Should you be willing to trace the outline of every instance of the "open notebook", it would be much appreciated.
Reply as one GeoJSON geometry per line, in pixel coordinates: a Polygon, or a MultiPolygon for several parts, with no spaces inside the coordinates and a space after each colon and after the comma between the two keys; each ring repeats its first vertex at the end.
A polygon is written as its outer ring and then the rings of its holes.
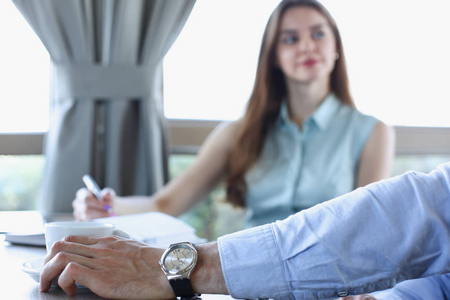
{"type": "Polygon", "coordinates": [[[127,232],[133,239],[144,242],[152,246],[165,248],[172,243],[184,241],[189,241],[195,243],[203,243],[207,241],[196,236],[194,228],[177,218],[158,212],[140,213],[139,214],[96,219],[95,222],[110,223],[115,224],[117,228],[127,232]]]}
{"type": "MultiPolygon", "coordinates": [[[[195,243],[205,243],[207,240],[197,237],[194,228],[182,221],[174,217],[158,212],[140,213],[139,214],[96,219],[95,222],[110,223],[115,224],[117,228],[127,232],[133,239],[144,242],[152,246],[164,248],[173,242],[188,241],[195,243]]],[[[45,246],[45,238],[42,224],[35,229],[31,231],[8,232],[5,236],[5,241],[17,244],[41,246],[45,246]]]]}

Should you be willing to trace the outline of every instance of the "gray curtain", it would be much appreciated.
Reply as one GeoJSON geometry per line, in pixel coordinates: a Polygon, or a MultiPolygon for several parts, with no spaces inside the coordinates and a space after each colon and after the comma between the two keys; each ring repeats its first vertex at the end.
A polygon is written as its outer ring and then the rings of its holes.
{"type": "Polygon", "coordinates": [[[12,0],[36,33],[48,51],[51,59],[50,127],[45,142],[46,161],[40,198],[40,210],[46,216],[56,213],[72,211],[71,203],[77,190],[84,185],[80,179],[84,173],[91,173],[101,187],[108,186],[114,188],[119,195],[141,194],[150,195],[162,186],[168,178],[167,165],[167,136],[162,104],[162,60],[183,27],[194,5],[195,0],[12,0]]]}

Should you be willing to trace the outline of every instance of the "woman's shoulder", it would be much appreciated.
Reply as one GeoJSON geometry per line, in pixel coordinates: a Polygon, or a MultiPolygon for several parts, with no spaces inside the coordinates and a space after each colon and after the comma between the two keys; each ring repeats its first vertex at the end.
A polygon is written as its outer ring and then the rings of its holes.
{"type": "Polygon", "coordinates": [[[211,144],[231,150],[232,145],[234,144],[234,140],[241,126],[242,120],[238,120],[234,121],[225,121],[218,124],[210,134],[204,144],[211,144]]]}
{"type": "Polygon", "coordinates": [[[349,118],[349,127],[353,133],[353,135],[358,137],[364,144],[371,137],[372,137],[379,142],[386,141],[395,141],[395,131],[393,127],[385,123],[381,120],[372,115],[367,114],[360,111],[356,109],[353,109],[351,118],[349,118]]]}
{"type": "Polygon", "coordinates": [[[337,106],[336,112],[332,121],[333,128],[340,128],[349,134],[360,136],[364,140],[371,135],[372,132],[377,128],[382,131],[386,130],[390,127],[381,121],[381,120],[374,116],[361,111],[357,108],[344,103],[337,98],[335,102],[337,106]]]}
{"type": "Polygon", "coordinates": [[[374,116],[363,112],[356,108],[342,102],[340,102],[339,107],[339,114],[343,120],[352,120],[355,124],[357,126],[361,124],[366,124],[372,126],[373,126],[381,121],[380,120],[374,116]]]}
{"type": "Polygon", "coordinates": [[[237,134],[242,125],[242,121],[243,120],[240,119],[233,121],[224,121],[218,124],[214,130],[213,129],[213,134],[228,135],[229,135],[233,136],[237,134]]]}

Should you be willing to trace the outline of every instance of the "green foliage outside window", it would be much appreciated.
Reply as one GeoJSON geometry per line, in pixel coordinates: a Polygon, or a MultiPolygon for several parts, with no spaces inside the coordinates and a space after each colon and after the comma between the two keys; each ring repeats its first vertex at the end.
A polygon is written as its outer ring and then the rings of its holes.
{"type": "Polygon", "coordinates": [[[7,210],[33,210],[37,209],[37,196],[39,192],[41,176],[45,160],[42,155],[28,155],[26,156],[0,156],[0,211],[7,210]]]}

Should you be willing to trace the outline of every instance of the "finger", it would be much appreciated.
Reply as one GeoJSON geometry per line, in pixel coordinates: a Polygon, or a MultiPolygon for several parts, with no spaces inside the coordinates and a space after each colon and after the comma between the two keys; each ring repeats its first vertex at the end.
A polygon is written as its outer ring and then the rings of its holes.
{"type": "Polygon", "coordinates": [[[83,261],[85,265],[89,265],[88,259],[81,256],[63,252],[61,252],[51,259],[50,261],[46,262],[40,274],[40,288],[39,286],[40,291],[47,291],[51,286],[52,280],[58,276],[66,267],[70,262],[75,261],[81,262],[83,261]]]}
{"type": "Polygon", "coordinates": [[[98,257],[108,255],[114,255],[114,249],[121,249],[129,244],[132,245],[136,242],[126,238],[114,235],[104,236],[78,236],[73,235],[62,238],[64,239],[55,243],[50,250],[50,256],[54,256],[60,252],[64,252],[71,253],[88,257],[98,257]]]}
{"type": "Polygon", "coordinates": [[[89,221],[94,219],[101,218],[109,217],[109,213],[105,210],[103,206],[101,207],[89,207],[84,204],[86,203],[78,203],[74,202],[73,205],[73,212],[74,216],[77,221],[89,221]]]}
{"type": "Polygon", "coordinates": [[[89,194],[90,193],[88,189],[86,188],[81,188],[77,190],[76,195],[76,199],[82,199],[86,198],[89,194]]]}
{"type": "Polygon", "coordinates": [[[76,221],[84,221],[86,218],[86,214],[78,209],[74,206],[73,213],[74,216],[76,221]]]}
{"type": "Polygon", "coordinates": [[[63,239],[54,243],[46,257],[44,262],[45,264],[55,257],[57,255],[62,252],[74,254],[81,255],[88,257],[92,257],[94,254],[94,250],[88,247],[88,246],[96,244],[99,240],[95,237],[81,236],[68,236],[63,239]]]}
{"type": "Polygon", "coordinates": [[[72,202],[73,212],[74,216],[77,221],[88,221],[93,219],[109,217],[110,213],[108,210],[112,206],[108,206],[108,209],[104,209],[105,202],[100,201],[90,192],[85,189],[80,189],[77,193],[77,198],[72,202]]]}
{"type": "Polygon", "coordinates": [[[89,221],[100,218],[105,218],[110,216],[110,212],[111,208],[108,206],[109,207],[105,207],[103,204],[101,208],[92,208],[90,207],[86,208],[85,214],[80,216],[83,218],[82,221],[89,221]]]}
{"type": "Polygon", "coordinates": [[[75,262],[69,262],[60,275],[58,279],[58,284],[67,294],[72,296],[76,294],[77,289],[76,282],[90,289],[97,294],[102,291],[96,291],[98,286],[98,285],[94,283],[98,281],[96,275],[101,273],[96,272],[96,270],[91,267],[84,264],[79,263],[75,262]]]}
{"type": "Polygon", "coordinates": [[[74,244],[89,245],[93,245],[98,243],[102,237],[98,236],[88,236],[74,235],[71,235],[64,237],[63,241],[67,243],[65,244],[70,244],[74,246],[77,246],[74,244]]]}
{"type": "Polygon", "coordinates": [[[101,209],[103,205],[103,201],[101,201],[94,196],[90,191],[89,194],[85,199],[84,197],[84,201],[87,207],[96,208],[97,208],[101,209]]]}
{"type": "Polygon", "coordinates": [[[102,206],[102,202],[95,197],[92,192],[85,188],[82,188],[78,190],[76,194],[76,199],[72,202],[77,203],[83,203],[87,206],[96,207],[100,207],[102,206]]]}
{"type": "Polygon", "coordinates": [[[61,274],[58,280],[59,286],[69,295],[75,295],[77,290],[76,283],[77,283],[86,287],[96,294],[104,297],[110,295],[112,290],[105,285],[105,279],[101,277],[103,273],[93,269],[77,263],[71,263],[67,265],[67,266],[61,274]]]}
{"type": "Polygon", "coordinates": [[[106,198],[107,199],[103,198],[103,201],[101,201],[92,195],[91,195],[84,200],[86,205],[85,210],[85,218],[86,220],[90,220],[100,218],[105,218],[110,216],[113,212],[112,205],[112,201],[111,194],[107,194],[106,198]]]}
{"type": "MultiPolygon", "coordinates": [[[[106,197],[110,199],[108,200],[112,200],[116,195],[115,190],[111,188],[108,187],[104,188],[101,192],[103,197],[106,197]]],[[[108,199],[104,199],[105,201],[108,199]]]]}
{"type": "Polygon", "coordinates": [[[110,188],[104,188],[102,191],[102,195],[104,200],[103,203],[103,208],[109,215],[110,216],[115,216],[113,205],[114,199],[116,195],[114,190],[110,188]]]}
{"type": "Polygon", "coordinates": [[[88,268],[76,263],[72,262],[70,262],[64,269],[60,275],[58,279],[58,284],[68,295],[73,296],[75,295],[77,290],[76,283],[80,273],[84,273],[79,271],[81,269],[88,269],[88,268]]]}
{"type": "Polygon", "coordinates": [[[65,266],[63,266],[55,264],[51,264],[50,262],[46,262],[40,274],[39,287],[40,292],[44,292],[50,289],[52,281],[57,276],[61,273],[65,266]]]}
{"type": "Polygon", "coordinates": [[[72,201],[73,213],[74,216],[77,221],[84,221],[86,218],[86,207],[85,198],[88,197],[88,190],[85,188],[80,188],[76,193],[75,199],[72,201]]]}

